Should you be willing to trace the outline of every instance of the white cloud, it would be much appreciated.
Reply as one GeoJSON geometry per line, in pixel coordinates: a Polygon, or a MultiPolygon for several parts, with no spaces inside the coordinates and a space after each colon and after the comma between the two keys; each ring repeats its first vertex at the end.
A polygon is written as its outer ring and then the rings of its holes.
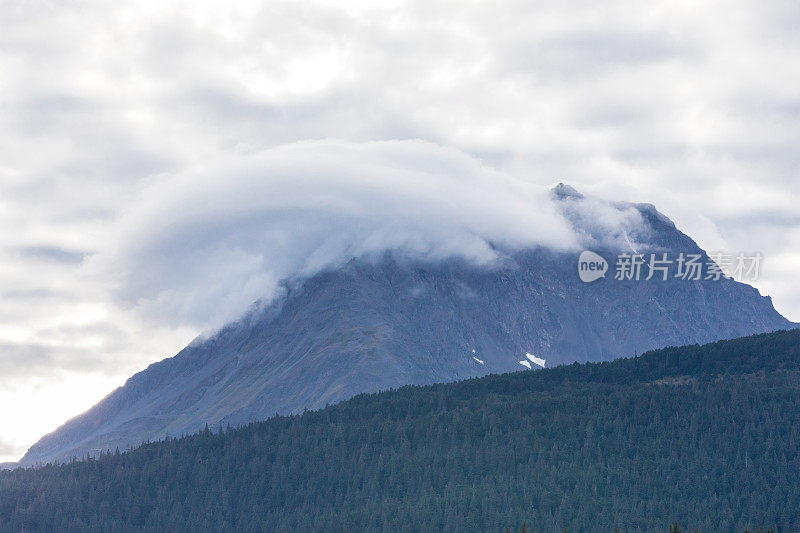
{"type": "Polygon", "coordinates": [[[126,305],[139,307],[145,316],[170,323],[212,328],[237,317],[255,300],[271,298],[282,280],[311,274],[354,258],[378,254],[386,250],[399,250],[420,259],[461,257],[478,264],[490,264],[499,257],[493,246],[516,248],[542,246],[560,249],[576,248],[579,241],[567,221],[557,212],[547,189],[496,172],[458,151],[419,141],[390,141],[367,143],[316,141],[281,146],[257,154],[223,158],[202,169],[158,177],[126,210],[109,234],[113,242],[86,265],[94,277],[113,277],[116,295],[126,305]]]}

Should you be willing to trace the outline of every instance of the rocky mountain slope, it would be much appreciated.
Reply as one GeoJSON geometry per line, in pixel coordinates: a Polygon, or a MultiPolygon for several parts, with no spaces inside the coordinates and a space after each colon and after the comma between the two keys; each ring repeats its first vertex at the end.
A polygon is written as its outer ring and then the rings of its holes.
{"type": "Polygon", "coordinates": [[[612,204],[611,209],[624,213],[631,222],[613,231],[593,223],[589,201],[565,185],[552,192],[575,227],[609,264],[606,276],[591,283],[582,283],[577,274],[578,251],[558,252],[545,249],[499,250],[502,260],[488,267],[454,259],[434,263],[417,261],[388,252],[379,259],[352,259],[348,264],[287,285],[286,293],[278,300],[225,327],[210,338],[196,340],[173,357],[149,366],[90,410],[67,423],[32,446],[20,463],[26,466],[119,448],[219,425],[235,425],[302,410],[319,408],[363,392],[376,391],[408,384],[427,384],[524,369],[519,362],[527,351],[547,360],[547,366],[574,362],[609,360],[664,346],[706,342],[793,327],[756,288],[729,279],[687,280],[674,277],[645,279],[614,280],[615,257],[620,253],[698,253],[707,262],[706,253],[649,204],[612,204]]]}

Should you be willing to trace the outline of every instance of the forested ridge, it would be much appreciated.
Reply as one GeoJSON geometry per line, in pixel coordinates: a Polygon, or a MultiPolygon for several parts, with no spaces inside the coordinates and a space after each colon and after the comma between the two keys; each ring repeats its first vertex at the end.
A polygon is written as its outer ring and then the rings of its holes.
{"type": "Polygon", "coordinates": [[[58,466],[0,472],[0,531],[240,530],[245,531],[515,531],[524,521],[528,531],[655,531],[680,526],[691,531],[800,530],[800,330],[791,330],[708,344],[658,350],[629,359],[499,375],[453,383],[362,395],[323,410],[275,418],[236,429],[212,430],[58,466]]]}

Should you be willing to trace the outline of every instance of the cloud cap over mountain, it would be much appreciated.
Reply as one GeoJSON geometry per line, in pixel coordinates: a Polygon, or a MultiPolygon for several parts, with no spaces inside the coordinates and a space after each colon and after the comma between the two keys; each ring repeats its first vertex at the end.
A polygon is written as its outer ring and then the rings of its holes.
{"type": "Polygon", "coordinates": [[[360,143],[337,141],[313,141],[281,146],[252,155],[219,159],[213,164],[182,173],[156,176],[127,209],[108,234],[119,246],[110,245],[87,263],[88,271],[102,274],[114,283],[114,293],[124,304],[141,307],[150,318],[209,327],[235,318],[257,299],[270,299],[282,280],[311,275],[325,268],[338,266],[354,257],[374,256],[391,249],[425,261],[457,256],[482,265],[490,265],[498,259],[497,247],[518,248],[540,246],[562,250],[578,248],[580,237],[557,209],[548,190],[488,168],[477,159],[455,150],[420,141],[399,141],[360,143]]]}

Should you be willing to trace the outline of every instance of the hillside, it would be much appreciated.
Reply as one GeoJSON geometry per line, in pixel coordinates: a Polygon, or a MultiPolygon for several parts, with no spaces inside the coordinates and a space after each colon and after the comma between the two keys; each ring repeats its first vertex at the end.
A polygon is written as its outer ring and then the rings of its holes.
{"type": "MultiPolygon", "coordinates": [[[[205,425],[237,425],[332,404],[363,392],[374,392],[411,384],[424,385],[517,370],[526,351],[546,359],[548,365],[609,360],[669,345],[701,343],[788,328],[792,324],[773,309],[771,300],[749,285],[731,280],[681,280],[677,278],[615,281],[613,273],[588,285],[577,278],[577,253],[539,249],[497,250],[504,261],[483,268],[461,260],[419,261],[392,252],[378,258],[351,260],[344,266],[288,283],[284,296],[207,338],[198,339],[175,356],[149,366],[91,409],[32,445],[20,464],[28,466],[129,446],[171,435],[200,431],[205,425]],[[483,364],[472,359],[473,349],[483,364]]],[[[673,223],[649,204],[606,204],[607,214],[636,221],[613,230],[595,225],[597,203],[562,184],[552,193],[577,232],[613,264],[614,243],[637,247],[638,252],[695,253],[709,259],[693,240],[678,230],[673,223]]]]}
{"type": "Polygon", "coordinates": [[[407,387],[378,394],[363,394],[332,407],[218,432],[209,430],[184,438],[145,445],[129,452],[58,466],[0,472],[0,530],[81,530],[398,531],[501,531],[524,522],[538,530],[602,531],[667,529],[673,522],[707,531],[741,531],[748,527],[777,527],[779,531],[800,529],[800,371],[800,330],[790,330],[707,344],[657,350],[635,358],[489,376],[449,384],[407,387]]]}

